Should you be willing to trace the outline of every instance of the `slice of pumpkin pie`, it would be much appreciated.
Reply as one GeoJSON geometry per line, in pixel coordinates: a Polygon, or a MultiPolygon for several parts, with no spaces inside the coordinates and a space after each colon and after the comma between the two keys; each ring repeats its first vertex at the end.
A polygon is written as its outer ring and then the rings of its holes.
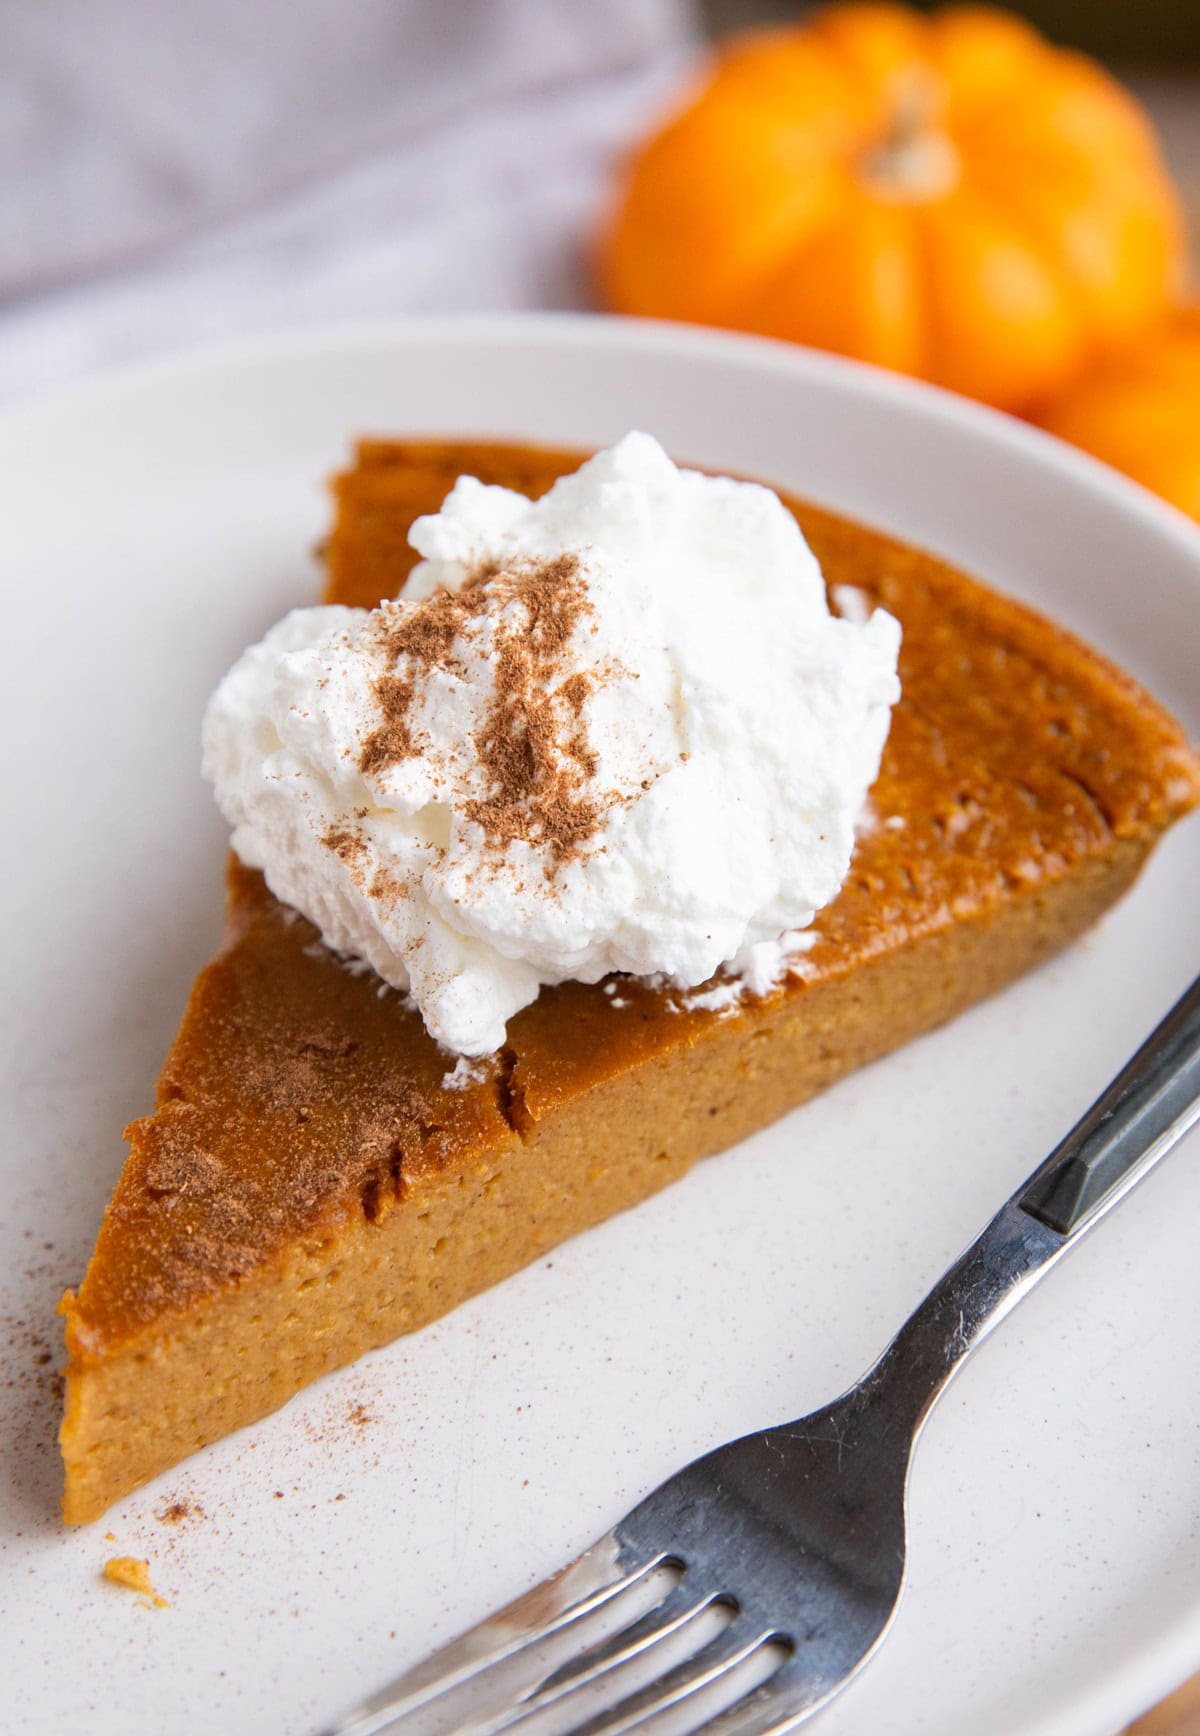
{"type": "Polygon", "coordinates": [[[1198,761],[1175,723],[1127,676],[1037,615],[914,549],[791,501],[841,620],[802,631],[772,588],[775,561],[798,560],[791,523],[726,479],[678,496],[663,471],[642,504],[592,516],[567,548],[552,504],[536,521],[493,484],[539,500],[581,456],[498,444],[368,441],[337,484],[325,613],[293,615],[226,680],[208,758],[235,831],[222,947],[198,978],[160,1076],[155,1111],[126,1130],[131,1149],[78,1293],[66,1294],[65,1518],[79,1524],[188,1453],[274,1409],[316,1376],[434,1318],[583,1228],[636,1202],[860,1065],[950,1017],[1073,939],[1131,883],[1160,832],[1200,800],[1198,761]],[[641,594],[623,639],[597,602],[599,550],[629,563],[675,512],[688,559],[662,579],[687,600],[686,655],[662,642],[654,597],[641,594]],[[743,507],[757,554],[744,584],[777,612],[772,636],[805,668],[802,716],[774,651],[763,659],[713,593],[709,558],[736,562],[743,507]],[[746,703],[727,715],[728,684],[705,673],[715,622],[746,703]],[[428,555],[403,603],[390,605],[418,559],[408,534],[428,555]],[[513,553],[514,526],[536,524],[529,546],[513,553]]]}

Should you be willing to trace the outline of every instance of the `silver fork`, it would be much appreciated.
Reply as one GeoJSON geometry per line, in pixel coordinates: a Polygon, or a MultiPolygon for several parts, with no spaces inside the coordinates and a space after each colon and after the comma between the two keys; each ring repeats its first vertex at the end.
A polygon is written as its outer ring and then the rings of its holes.
{"type": "Polygon", "coordinates": [[[720,1736],[767,1736],[795,1728],[845,1685],[877,1648],[895,1615],[905,1566],[905,1491],[912,1446],[933,1405],[965,1358],[1051,1268],[1200,1119],[1200,983],[1197,979],[1117,1078],[937,1284],[858,1384],[823,1410],[711,1451],[660,1486],[574,1563],[416,1666],[327,1732],[325,1736],[378,1736],[425,1707],[452,1714],[457,1690],[505,1660],[513,1660],[608,1604],[615,1613],[657,1568],[673,1564],[680,1578],[657,1605],[554,1669],[532,1668],[490,1709],[441,1725],[461,1736],[495,1736],[611,1674],[616,1697],[600,1711],[582,1712],[571,1736],[618,1736],[699,1695],[752,1659],[778,1662],[766,1679],[697,1726],[720,1736]],[[622,1665],[678,1646],[716,1604],[734,1612],[725,1629],[633,1691],[620,1689],[622,1665]]]}

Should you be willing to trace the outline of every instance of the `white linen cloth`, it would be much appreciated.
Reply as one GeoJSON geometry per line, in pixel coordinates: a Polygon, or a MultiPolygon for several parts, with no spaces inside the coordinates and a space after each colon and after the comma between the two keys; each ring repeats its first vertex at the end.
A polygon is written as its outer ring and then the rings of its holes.
{"type": "Polygon", "coordinates": [[[7,166],[0,239],[0,396],[11,397],[118,360],[319,319],[415,312],[589,305],[586,248],[619,156],[678,86],[695,41],[686,0],[58,0],[0,0],[0,158],[7,166]]]}

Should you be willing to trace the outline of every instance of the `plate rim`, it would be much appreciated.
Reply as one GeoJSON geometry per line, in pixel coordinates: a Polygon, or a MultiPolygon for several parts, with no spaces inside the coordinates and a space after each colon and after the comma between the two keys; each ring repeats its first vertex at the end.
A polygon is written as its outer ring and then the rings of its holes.
{"type": "Polygon", "coordinates": [[[36,429],[36,423],[179,382],[210,371],[311,357],[316,351],[449,341],[484,346],[517,340],[553,345],[583,344],[675,354],[681,360],[724,357],[755,370],[830,383],[856,397],[883,398],[1010,448],[1109,501],[1173,543],[1196,562],[1200,580],[1200,524],[1122,472],[1030,422],[937,385],[849,357],[759,335],[665,320],[600,313],[546,310],[412,315],[308,322],[285,330],[204,342],[100,369],[85,377],[55,383],[0,406],[0,439],[36,429]]]}

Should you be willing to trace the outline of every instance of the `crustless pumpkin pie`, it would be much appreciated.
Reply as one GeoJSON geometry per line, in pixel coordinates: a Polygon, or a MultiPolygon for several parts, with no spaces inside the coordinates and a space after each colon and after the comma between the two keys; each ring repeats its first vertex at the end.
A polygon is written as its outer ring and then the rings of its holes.
{"type": "MultiPolygon", "coordinates": [[[[790,502],[832,586],[854,586],[902,622],[901,691],[865,831],[838,899],[819,914],[816,941],[777,990],[721,1008],[697,1006],[641,981],[550,988],[511,1021],[505,1046],[459,1088],[446,1088],[447,1059],[403,1000],[325,951],[313,926],[270,894],[260,875],[230,860],[224,941],[196,982],[159,1079],[155,1111],[127,1129],[131,1149],[80,1287],[66,1296],[65,1518],[79,1524],[187,1454],[278,1407],[316,1376],[438,1316],[580,1230],[638,1201],[860,1065],[947,1019],[1071,941],[1131,883],[1161,831],[1200,800],[1200,766],[1177,726],[1133,681],[1064,632],[927,555],[803,504],[790,502]]],[[[461,472],[539,495],[580,456],[497,444],[366,442],[336,486],[337,517],[327,549],[329,601],[369,606],[396,593],[415,558],[405,539],[414,516],[434,511],[461,472]]]]}

